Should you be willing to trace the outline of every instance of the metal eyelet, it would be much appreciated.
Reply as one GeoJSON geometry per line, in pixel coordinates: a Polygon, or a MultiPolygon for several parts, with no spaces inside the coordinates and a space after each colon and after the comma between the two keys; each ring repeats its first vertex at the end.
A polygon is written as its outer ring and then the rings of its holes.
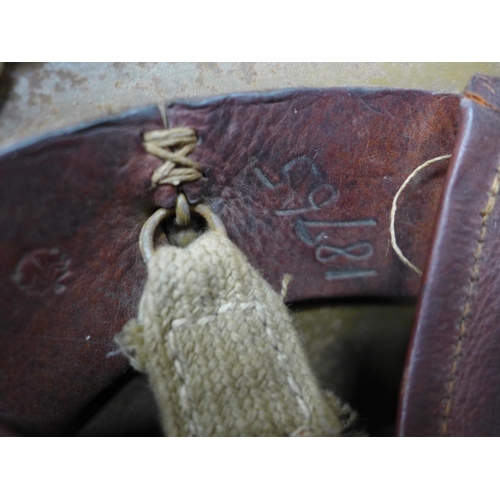
{"type": "MultiPolygon", "coordinates": [[[[141,254],[146,264],[151,258],[155,252],[154,245],[154,235],[157,227],[161,221],[176,214],[176,210],[173,208],[169,209],[161,208],[147,219],[142,228],[139,239],[139,245],[141,254]]],[[[218,216],[216,216],[208,206],[203,204],[200,204],[190,207],[190,212],[198,214],[205,219],[209,228],[214,231],[227,237],[227,233],[223,223],[218,216]]]]}

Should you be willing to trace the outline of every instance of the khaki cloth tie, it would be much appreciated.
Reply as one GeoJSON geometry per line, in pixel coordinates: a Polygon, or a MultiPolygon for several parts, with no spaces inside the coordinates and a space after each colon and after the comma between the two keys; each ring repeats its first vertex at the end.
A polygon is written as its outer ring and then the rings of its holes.
{"type": "Polygon", "coordinates": [[[170,436],[337,436],[342,434],[350,410],[332,395],[321,390],[310,368],[290,315],[281,298],[250,264],[246,258],[228,238],[213,231],[207,231],[186,248],[167,246],[158,248],[148,263],[148,276],[136,319],[129,321],[116,340],[135,368],[147,373],[160,409],[165,433],[170,436]]]}

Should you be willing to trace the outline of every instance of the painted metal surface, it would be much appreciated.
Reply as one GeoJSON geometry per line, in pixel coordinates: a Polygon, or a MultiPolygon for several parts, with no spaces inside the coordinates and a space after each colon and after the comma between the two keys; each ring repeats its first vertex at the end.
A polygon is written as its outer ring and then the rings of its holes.
{"type": "Polygon", "coordinates": [[[123,112],[134,108],[182,98],[196,98],[234,92],[258,91],[302,87],[324,87],[349,86],[405,88],[460,93],[473,73],[500,75],[500,63],[234,63],[29,63],[7,64],[0,86],[0,146],[16,143],[21,140],[65,127],[123,112]]]}

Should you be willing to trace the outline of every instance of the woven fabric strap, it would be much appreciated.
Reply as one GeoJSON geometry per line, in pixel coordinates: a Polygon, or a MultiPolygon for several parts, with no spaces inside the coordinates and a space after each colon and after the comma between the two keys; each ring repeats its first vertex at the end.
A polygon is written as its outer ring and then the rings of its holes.
{"type": "Polygon", "coordinates": [[[185,248],[165,246],[158,249],[148,263],[148,277],[141,301],[137,319],[129,321],[116,340],[135,368],[147,373],[160,408],[164,430],[169,436],[336,436],[342,434],[347,409],[332,395],[321,390],[311,370],[288,311],[280,297],[249,263],[245,256],[224,236],[210,230],[185,248]]]}

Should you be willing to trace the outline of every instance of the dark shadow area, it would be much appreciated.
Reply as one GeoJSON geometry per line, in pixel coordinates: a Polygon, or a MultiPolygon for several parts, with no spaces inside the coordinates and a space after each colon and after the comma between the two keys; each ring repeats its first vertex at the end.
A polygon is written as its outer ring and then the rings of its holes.
{"type": "Polygon", "coordinates": [[[312,301],[305,304],[294,304],[291,308],[294,312],[295,323],[302,336],[305,348],[314,371],[322,387],[333,392],[350,405],[359,415],[361,424],[369,436],[395,436],[397,412],[401,383],[415,310],[415,301],[399,301],[378,300],[365,301],[355,300],[332,304],[325,301],[312,301]]]}
{"type": "Polygon", "coordinates": [[[142,436],[161,436],[162,434],[156,402],[145,377],[137,372],[130,370],[102,392],[92,401],[70,425],[64,433],[68,436],[108,436],[119,437],[142,436]]]}
{"type": "Polygon", "coordinates": [[[13,86],[14,79],[13,74],[17,63],[5,63],[3,71],[0,75],[0,113],[8,99],[13,86]]]}

